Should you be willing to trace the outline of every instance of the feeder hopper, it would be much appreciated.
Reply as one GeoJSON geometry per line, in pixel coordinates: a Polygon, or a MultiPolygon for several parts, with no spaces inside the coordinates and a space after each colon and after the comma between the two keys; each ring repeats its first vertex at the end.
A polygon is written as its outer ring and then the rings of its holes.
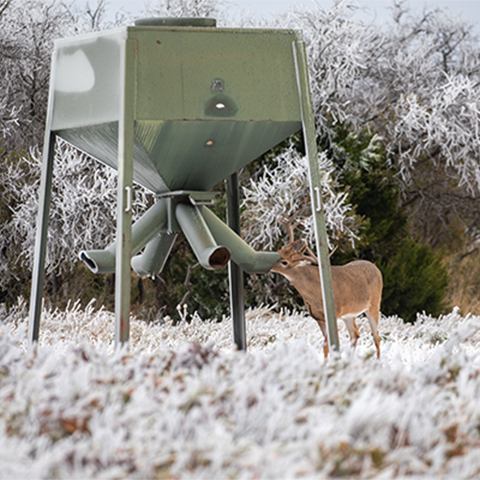
{"type": "MultiPolygon", "coordinates": [[[[199,261],[205,268],[218,269],[229,263],[234,324],[243,310],[241,271],[267,273],[279,257],[278,253],[253,251],[240,237],[236,172],[302,128],[306,141],[317,230],[317,248],[322,265],[320,272],[325,292],[327,318],[333,306],[323,213],[319,196],[320,188],[315,138],[304,47],[298,32],[290,30],[234,29],[216,28],[214,19],[147,19],[138,21],[134,27],[119,28],[56,41],[53,55],[45,142],[30,318],[30,341],[38,339],[54,145],[57,136],[119,172],[117,241],[105,249],[80,253],[82,260],[95,272],[116,272],[116,340],[118,344],[127,341],[130,298],[130,268],[143,275],[156,275],[163,267],[178,233],[184,233],[199,261]],[[157,203],[132,227],[132,182],[140,184],[157,196],[157,203]],[[210,190],[223,180],[228,184],[229,225],[225,225],[207,207],[214,195],[210,190]]],[[[245,330],[240,317],[235,340],[239,348],[245,348],[245,330]]]]}

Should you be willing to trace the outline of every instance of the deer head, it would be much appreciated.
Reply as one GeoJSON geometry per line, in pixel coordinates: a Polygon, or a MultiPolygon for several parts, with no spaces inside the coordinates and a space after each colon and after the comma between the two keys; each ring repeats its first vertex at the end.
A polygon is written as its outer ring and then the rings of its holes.
{"type": "Polygon", "coordinates": [[[307,265],[314,265],[318,264],[317,258],[312,254],[307,254],[304,252],[310,253],[308,246],[304,240],[297,240],[290,243],[278,252],[281,256],[281,257],[272,268],[272,271],[286,275],[290,270],[306,266],[307,265]]]}
{"type": "Polygon", "coordinates": [[[272,271],[282,274],[288,277],[288,271],[309,265],[318,265],[318,260],[309,247],[305,240],[294,240],[294,229],[303,222],[305,218],[292,225],[293,220],[304,210],[304,207],[287,220],[283,217],[278,221],[285,226],[289,235],[289,244],[278,252],[281,256],[281,257],[272,268],[272,271]]]}

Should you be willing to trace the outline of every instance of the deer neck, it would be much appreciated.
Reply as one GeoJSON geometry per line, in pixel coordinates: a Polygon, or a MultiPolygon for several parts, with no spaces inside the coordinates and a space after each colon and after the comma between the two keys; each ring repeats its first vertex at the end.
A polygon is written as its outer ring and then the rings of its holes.
{"type": "Polygon", "coordinates": [[[287,278],[299,292],[304,299],[308,298],[312,300],[317,299],[320,291],[320,284],[319,271],[317,266],[309,265],[305,265],[300,267],[290,269],[289,271],[281,274],[287,278]]]}

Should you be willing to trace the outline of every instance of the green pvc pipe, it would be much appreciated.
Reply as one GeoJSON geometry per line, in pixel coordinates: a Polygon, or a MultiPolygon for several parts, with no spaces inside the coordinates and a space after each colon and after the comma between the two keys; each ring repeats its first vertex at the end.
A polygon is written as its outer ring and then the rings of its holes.
{"type": "Polygon", "coordinates": [[[154,276],[160,274],[162,271],[170,254],[178,234],[174,233],[160,233],[147,244],[143,253],[132,258],[131,263],[133,270],[138,274],[142,276],[154,276]]]}
{"type": "Polygon", "coordinates": [[[176,219],[187,239],[201,265],[205,268],[211,270],[217,270],[226,266],[231,256],[230,250],[226,247],[217,245],[202,215],[201,208],[195,205],[183,203],[179,203],[176,207],[176,219]]]}
{"type": "Polygon", "coordinates": [[[116,241],[103,250],[98,250],[84,251],[80,252],[79,257],[94,274],[101,273],[103,274],[108,273],[114,273],[116,265],[116,241]]]}
{"type": "MultiPolygon", "coordinates": [[[[135,255],[146,245],[166,226],[167,220],[167,199],[160,199],[132,226],[132,256],[135,255]]],[[[116,251],[116,240],[104,250],[81,251],[80,255],[80,259],[85,262],[93,273],[115,273],[116,251]]]]}
{"type": "Polygon", "coordinates": [[[227,245],[231,252],[233,261],[245,271],[249,273],[268,273],[276,262],[281,258],[279,253],[274,252],[257,252],[252,248],[238,235],[224,223],[212,212],[208,208],[203,207],[203,216],[213,236],[218,244],[227,245]]]}
{"type": "MultiPolygon", "coordinates": [[[[206,207],[199,207],[184,203],[179,203],[176,208],[176,219],[200,262],[205,268],[216,270],[224,267],[231,258],[243,270],[249,273],[268,273],[274,264],[281,258],[277,252],[258,252],[253,249],[239,236],[206,207]]],[[[132,259],[132,265],[135,271],[141,275],[152,275],[161,270],[170,252],[174,240],[162,236],[149,245],[167,223],[167,203],[166,199],[160,199],[133,225],[132,234],[132,255],[136,254],[147,244],[146,250],[141,256],[132,259]]],[[[115,273],[115,263],[116,241],[103,250],[82,251],[80,257],[94,273],[115,273]]]]}

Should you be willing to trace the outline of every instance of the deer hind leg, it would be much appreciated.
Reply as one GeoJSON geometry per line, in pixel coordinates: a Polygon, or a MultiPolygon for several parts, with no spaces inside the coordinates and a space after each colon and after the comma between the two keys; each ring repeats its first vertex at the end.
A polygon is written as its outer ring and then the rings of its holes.
{"type": "Polygon", "coordinates": [[[352,343],[354,347],[356,346],[359,336],[359,334],[357,326],[355,322],[356,318],[356,315],[351,314],[349,315],[345,315],[341,317],[344,322],[346,326],[352,343]]]}
{"type": "Polygon", "coordinates": [[[373,339],[376,347],[377,353],[377,358],[380,357],[380,340],[378,330],[378,326],[379,310],[375,309],[371,314],[368,310],[365,312],[369,322],[372,332],[373,339]]]}

